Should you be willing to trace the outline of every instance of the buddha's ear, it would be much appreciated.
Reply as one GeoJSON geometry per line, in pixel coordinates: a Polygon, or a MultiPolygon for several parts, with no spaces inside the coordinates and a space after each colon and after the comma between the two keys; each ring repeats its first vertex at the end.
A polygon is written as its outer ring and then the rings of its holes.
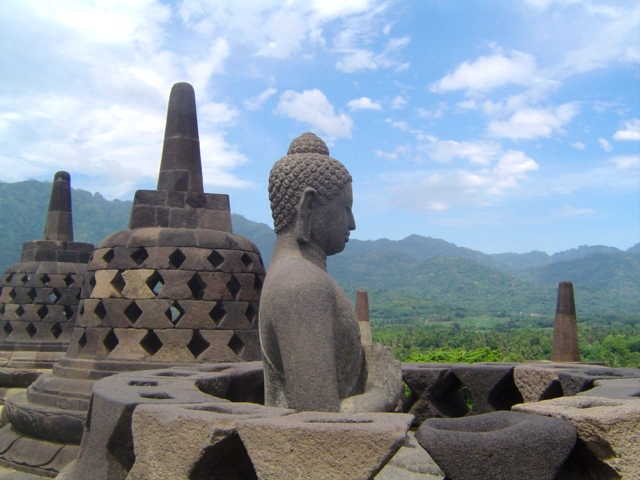
{"type": "Polygon", "coordinates": [[[308,187],[303,191],[297,206],[297,210],[296,214],[298,218],[296,224],[296,235],[298,243],[308,243],[311,236],[311,214],[317,203],[317,192],[314,188],[308,187]]]}

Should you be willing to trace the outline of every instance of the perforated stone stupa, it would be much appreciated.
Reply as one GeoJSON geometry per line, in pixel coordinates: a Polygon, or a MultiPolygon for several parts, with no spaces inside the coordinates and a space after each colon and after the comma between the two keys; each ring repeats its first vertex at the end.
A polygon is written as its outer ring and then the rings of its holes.
{"type": "Polygon", "coordinates": [[[43,239],[23,243],[20,262],[9,267],[0,281],[0,354],[3,366],[31,368],[50,368],[55,360],[68,346],[73,329],[73,321],[77,311],[84,274],[94,245],[73,241],[70,181],[70,174],[62,171],[55,173],[43,239]]]}
{"type": "MultiPolygon", "coordinates": [[[[46,447],[80,443],[92,387],[95,380],[120,372],[207,362],[232,362],[260,360],[260,352],[257,322],[260,294],[265,271],[258,249],[250,240],[232,233],[228,195],[203,193],[203,186],[194,90],[189,84],[179,83],[173,86],[170,96],[162,157],[157,190],[138,190],[135,195],[128,229],[108,236],[97,246],[85,276],[78,316],[67,353],[56,366],[52,375],[44,375],[31,385],[25,398],[12,400],[7,410],[14,429],[20,434],[48,440],[46,447]]],[[[31,465],[32,471],[56,472],[74,457],[68,453],[65,462],[51,460],[50,467],[31,465]]],[[[10,449],[0,457],[13,465],[10,449]]]]}

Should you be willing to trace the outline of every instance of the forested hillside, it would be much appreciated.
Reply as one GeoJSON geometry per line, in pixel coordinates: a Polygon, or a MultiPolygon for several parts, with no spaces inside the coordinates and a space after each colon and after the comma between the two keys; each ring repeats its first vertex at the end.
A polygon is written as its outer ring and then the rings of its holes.
{"type": "MultiPolygon", "coordinates": [[[[559,281],[568,280],[574,283],[578,313],[583,316],[606,315],[640,315],[640,248],[636,245],[625,252],[611,247],[581,247],[552,255],[541,252],[489,255],[437,239],[413,235],[401,240],[350,241],[344,253],[330,258],[328,264],[329,271],[353,297],[357,289],[364,288],[370,291],[373,321],[384,323],[410,324],[427,320],[447,320],[483,315],[506,317],[529,315],[553,315],[555,307],[556,288],[559,281]]],[[[47,182],[27,181],[12,184],[0,183],[0,243],[0,267],[2,271],[19,260],[20,248],[23,242],[42,238],[51,185],[47,182]]],[[[107,201],[99,194],[73,189],[72,194],[75,240],[96,244],[109,234],[127,227],[132,202],[107,201]]],[[[269,226],[250,221],[238,215],[232,215],[234,233],[249,237],[258,247],[267,266],[275,241],[275,235],[269,226]]]]}

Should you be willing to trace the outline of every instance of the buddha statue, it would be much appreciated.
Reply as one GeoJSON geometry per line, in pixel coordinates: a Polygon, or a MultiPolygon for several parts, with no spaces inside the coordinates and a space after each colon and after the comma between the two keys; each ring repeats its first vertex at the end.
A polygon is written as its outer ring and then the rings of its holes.
{"type": "Polygon", "coordinates": [[[362,346],[356,314],[344,291],[327,272],[326,258],[344,250],[351,231],[356,227],[352,209],[353,197],[351,176],[343,164],[330,157],[326,144],[313,133],[305,133],[292,142],[287,155],[275,163],[269,176],[269,195],[277,238],[262,292],[259,325],[265,377],[265,404],[303,411],[321,411],[351,413],[389,411],[394,409],[402,392],[400,365],[393,357],[389,348],[378,345],[362,346]]]}

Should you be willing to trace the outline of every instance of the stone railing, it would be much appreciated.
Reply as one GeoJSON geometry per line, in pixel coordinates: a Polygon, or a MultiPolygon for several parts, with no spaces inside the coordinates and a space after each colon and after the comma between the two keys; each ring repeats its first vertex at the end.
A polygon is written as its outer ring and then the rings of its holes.
{"type": "MultiPolygon", "coordinates": [[[[627,438],[640,423],[640,370],[609,368],[597,365],[538,362],[522,364],[489,363],[483,364],[403,364],[403,376],[408,389],[403,409],[407,413],[345,415],[336,413],[297,412],[261,405],[264,393],[261,362],[212,364],[119,374],[96,382],[79,458],[60,473],[59,480],[186,478],[194,480],[209,478],[288,478],[315,478],[385,479],[383,468],[402,446],[411,423],[417,426],[426,418],[470,416],[502,410],[511,410],[561,418],[576,425],[578,441],[565,469],[568,478],[635,478],[628,473],[640,470],[637,439],[627,438]],[[584,465],[601,476],[571,476],[571,469],[585,469],[584,465]],[[603,425],[594,429],[585,425],[603,425]]],[[[424,474],[421,478],[442,478],[424,474]]]]}

